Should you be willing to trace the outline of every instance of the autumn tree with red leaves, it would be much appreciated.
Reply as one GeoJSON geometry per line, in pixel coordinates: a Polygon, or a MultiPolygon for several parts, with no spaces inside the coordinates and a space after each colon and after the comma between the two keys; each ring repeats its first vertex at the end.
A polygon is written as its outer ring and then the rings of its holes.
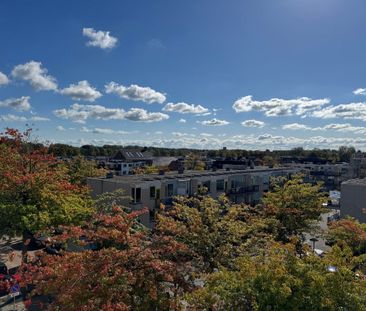
{"type": "Polygon", "coordinates": [[[81,223],[92,211],[88,188],[72,184],[64,166],[48,153],[47,147],[40,144],[31,143],[31,128],[23,132],[13,129],[7,129],[5,133],[0,134],[0,235],[14,236],[18,235],[29,236],[39,231],[49,230],[60,225],[81,223]]]}
{"type": "Polygon", "coordinates": [[[181,255],[187,252],[186,246],[169,237],[157,237],[137,225],[137,217],[147,210],[126,213],[122,208],[115,206],[109,214],[98,214],[89,222],[82,227],[70,227],[64,228],[64,233],[58,237],[58,241],[70,246],[71,241],[77,241],[82,236],[85,249],[77,252],[70,250],[62,252],[62,256],[42,255],[32,263],[26,266],[25,279],[27,283],[35,284],[37,293],[53,297],[53,303],[47,307],[52,310],[168,310],[175,309],[183,293],[189,290],[191,284],[189,259],[181,255]],[[88,249],[91,244],[93,250],[88,249]]]}

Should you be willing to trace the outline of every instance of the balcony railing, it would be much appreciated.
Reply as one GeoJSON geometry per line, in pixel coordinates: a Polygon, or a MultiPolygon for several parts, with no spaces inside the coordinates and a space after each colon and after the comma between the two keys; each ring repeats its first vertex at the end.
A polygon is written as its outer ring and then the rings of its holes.
{"type": "Polygon", "coordinates": [[[259,190],[259,185],[255,185],[251,186],[241,187],[231,188],[229,191],[230,194],[238,194],[251,193],[258,192],[259,190]]]}

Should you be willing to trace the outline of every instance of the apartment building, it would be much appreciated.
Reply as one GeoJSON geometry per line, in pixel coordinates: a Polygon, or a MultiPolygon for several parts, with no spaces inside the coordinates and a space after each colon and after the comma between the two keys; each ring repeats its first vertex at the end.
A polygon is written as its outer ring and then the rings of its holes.
{"type": "Polygon", "coordinates": [[[350,160],[350,172],[352,177],[350,178],[365,178],[366,176],[366,153],[358,152],[353,155],[352,156],[350,160]]]}
{"type": "Polygon", "coordinates": [[[353,179],[346,181],[341,184],[340,210],[341,217],[350,216],[355,218],[361,222],[366,222],[366,214],[363,212],[366,208],[366,178],[361,179],[353,179]]]}
{"type": "Polygon", "coordinates": [[[116,155],[110,159],[105,163],[105,167],[112,171],[114,171],[116,175],[128,175],[132,174],[133,170],[139,167],[147,166],[152,165],[153,161],[153,157],[151,153],[144,151],[121,150],[116,153],[116,155]]]}
{"type": "Polygon", "coordinates": [[[303,163],[291,163],[286,165],[286,167],[297,168],[301,170],[307,175],[309,181],[319,182],[323,182],[328,191],[334,190],[340,190],[341,184],[344,181],[348,180],[352,177],[349,163],[327,163],[323,164],[303,163]]]}
{"type": "Polygon", "coordinates": [[[259,203],[263,195],[269,189],[270,177],[283,176],[289,176],[300,171],[296,169],[282,168],[270,168],[261,167],[257,168],[241,170],[189,171],[179,173],[175,172],[169,172],[162,175],[157,174],[141,175],[119,176],[110,176],[103,178],[88,178],[87,183],[91,187],[93,197],[106,192],[111,192],[118,189],[123,189],[127,195],[131,196],[131,206],[133,210],[137,210],[147,207],[150,213],[142,219],[143,223],[147,225],[152,225],[155,212],[160,206],[160,204],[170,205],[172,202],[172,197],[179,195],[190,196],[197,192],[201,187],[205,187],[210,195],[215,198],[224,193],[229,196],[231,200],[238,203],[255,204],[259,203]]]}

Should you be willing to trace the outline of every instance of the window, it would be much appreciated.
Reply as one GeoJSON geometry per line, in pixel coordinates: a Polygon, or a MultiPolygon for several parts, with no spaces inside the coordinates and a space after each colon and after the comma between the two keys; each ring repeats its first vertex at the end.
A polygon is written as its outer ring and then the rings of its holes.
{"type": "Polygon", "coordinates": [[[224,181],[222,178],[221,180],[217,180],[216,183],[216,190],[219,191],[223,191],[224,189],[224,181]]]}
{"type": "Polygon", "coordinates": [[[173,184],[168,184],[167,187],[167,197],[169,197],[173,196],[173,184]]]}
{"type": "Polygon", "coordinates": [[[151,210],[150,208],[149,213],[149,218],[150,222],[154,222],[155,220],[155,210],[151,210]]]}
{"type": "Polygon", "coordinates": [[[131,194],[133,203],[140,203],[141,201],[141,188],[131,188],[131,194]]]}
{"type": "Polygon", "coordinates": [[[211,182],[210,181],[206,181],[202,183],[202,186],[208,189],[207,190],[209,193],[210,191],[210,186],[211,182]]]}
{"type": "Polygon", "coordinates": [[[233,179],[231,182],[231,188],[234,189],[236,185],[235,181],[233,179]]]}
{"type": "Polygon", "coordinates": [[[156,196],[155,186],[151,186],[150,189],[150,198],[155,198],[156,196]]]}

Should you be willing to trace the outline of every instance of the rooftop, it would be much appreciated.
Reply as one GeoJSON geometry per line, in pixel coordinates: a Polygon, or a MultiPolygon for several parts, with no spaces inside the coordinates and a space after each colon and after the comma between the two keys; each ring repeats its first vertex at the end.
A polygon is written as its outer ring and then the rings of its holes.
{"type": "Polygon", "coordinates": [[[167,172],[163,175],[159,175],[158,173],[148,174],[127,175],[117,176],[113,176],[113,178],[101,177],[94,177],[88,179],[105,180],[111,180],[109,181],[124,183],[129,182],[138,182],[159,180],[180,179],[185,179],[197,177],[212,176],[216,176],[235,175],[244,174],[269,172],[284,171],[289,171],[294,169],[283,167],[273,168],[263,167],[265,166],[260,166],[253,169],[224,170],[224,169],[213,171],[190,171],[188,170],[181,174],[177,173],[176,171],[172,172],[167,172]]]}
{"type": "Polygon", "coordinates": [[[365,185],[366,187],[366,178],[361,178],[363,179],[357,178],[356,179],[352,179],[342,182],[342,184],[360,185],[365,185]]]}

